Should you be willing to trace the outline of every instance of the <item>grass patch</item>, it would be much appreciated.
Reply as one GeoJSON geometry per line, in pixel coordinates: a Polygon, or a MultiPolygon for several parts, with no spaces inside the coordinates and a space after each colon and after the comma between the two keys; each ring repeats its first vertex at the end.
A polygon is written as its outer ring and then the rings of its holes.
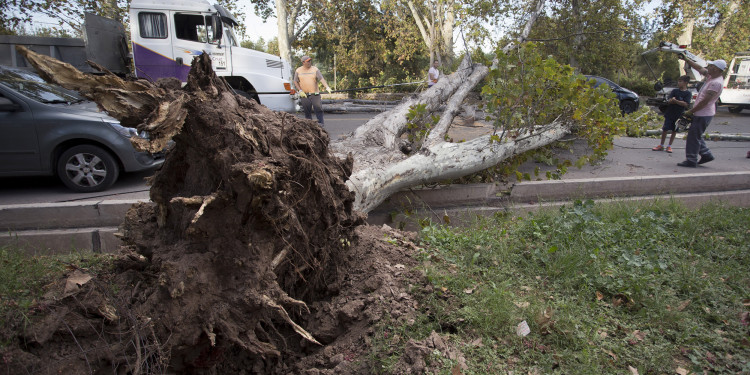
{"type": "Polygon", "coordinates": [[[79,268],[93,274],[109,266],[112,255],[75,252],[63,255],[45,256],[32,256],[12,246],[0,246],[0,326],[2,330],[0,334],[0,348],[8,345],[13,336],[29,324],[32,315],[45,309],[42,296],[48,291],[47,285],[59,281],[65,273],[75,268],[79,268]]]}
{"type": "MultiPolygon", "coordinates": [[[[377,367],[386,371],[409,339],[423,340],[433,330],[447,335],[464,354],[469,368],[463,374],[522,373],[533,370],[545,374],[627,374],[630,366],[642,374],[674,373],[680,368],[695,373],[750,373],[750,340],[748,325],[750,306],[750,209],[712,205],[694,211],[670,201],[645,204],[623,203],[599,206],[590,201],[523,217],[503,216],[477,221],[472,227],[461,229],[427,225],[421,232],[423,269],[431,285],[419,295],[421,315],[413,325],[395,327],[387,324],[377,331],[373,356],[377,367]],[[526,320],[532,333],[524,337],[516,336],[516,326],[526,320]],[[397,332],[401,341],[394,344],[392,333],[397,332]],[[388,331],[389,337],[377,336],[388,331]]],[[[449,375],[455,362],[433,359],[431,365],[449,375]]]]}

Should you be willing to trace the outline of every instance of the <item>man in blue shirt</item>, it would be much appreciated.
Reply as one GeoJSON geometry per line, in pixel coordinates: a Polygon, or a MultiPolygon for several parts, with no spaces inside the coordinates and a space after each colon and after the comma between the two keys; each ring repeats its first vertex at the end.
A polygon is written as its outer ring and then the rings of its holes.
{"type": "Polygon", "coordinates": [[[665,151],[672,154],[672,145],[676,135],[676,122],[690,105],[692,97],[692,93],[686,89],[689,82],[689,76],[683,75],[678,80],[678,88],[672,90],[668,96],[669,99],[667,101],[669,104],[664,114],[665,120],[662,128],[661,143],[652,149],[654,151],[665,151]],[[665,150],[664,145],[668,131],[672,132],[668,145],[665,150]]]}

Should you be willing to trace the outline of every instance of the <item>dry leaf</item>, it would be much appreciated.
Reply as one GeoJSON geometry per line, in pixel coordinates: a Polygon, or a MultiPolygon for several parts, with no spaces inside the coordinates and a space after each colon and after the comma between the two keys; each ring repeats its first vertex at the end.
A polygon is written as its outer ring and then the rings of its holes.
{"type": "Polygon", "coordinates": [[[750,307],[750,299],[747,299],[743,300],[743,305],[747,307],[750,307]]]}
{"type": "Polygon", "coordinates": [[[483,342],[482,344],[483,339],[481,337],[474,340],[470,343],[471,346],[478,347],[483,347],[483,342]]]}
{"type": "Polygon", "coordinates": [[[525,308],[529,306],[531,304],[528,302],[514,302],[515,305],[520,308],[525,308]]]}
{"type": "Polygon", "coordinates": [[[604,297],[603,293],[599,292],[601,291],[596,291],[596,297],[598,301],[602,300],[604,297]]]}
{"type": "Polygon", "coordinates": [[[464,293],[468,294],[472,294],[475,288],[474,287],[470,288],[464,289],[464,293]]]}
{"type": "Polygon", "coordinates": [[[628,366],[629,371],[630,369],[631,375],[639,375],[639,373],[637,369],[631,366],[628,366]]]}
{"type": "Polygon", "coordinates": [[[686,301],[682,301],[678,307],[676,308],[678,312],[679,311],[683,311],[691,302],[691,300],[684,300],[686,301]]]}
{"type": "Polygon", "coordinates": [[[85,284],[93,278],[89,275],[77,269],[67,277],[65,288],[64,291],[64,295],[67,296],[77,292],[81,286],[85,284]]]}
{"type": "Polygon", "coordinates": [[[647,334],[639,330],[635,330],[633,333],[633,336],[639,341],[641,341],[645,339],[646,335],[647,334]]]}
{"type": "Polygon", "coordinates": [[[677,374],[682,375],[688,375],[689,373],[689,371],[681,367],[678,367],[675,371],[677,374]]]}
{"type": "Polygon", "coordinates": [[[452,369],[451,375],[459,375],[463,374],[461,372],[460,365],[456,364],[452,369]]]}
{"type": "Polygon", "coordinates": [[[610,351],[605,349],[603,349],[604,352],[610,356],[615,360],[619,359],[618,358],[617,355],[610,351]]]}
{"type": "Polygon", "coordinates": [[[606,331],[602,330],[601,329],[598,333],[601,338],[603,339],[607,337],[608,335],[608,333],[606,331]]]}
{"type": "Polygon", "coordinates": [[[394,267],[394,268],[399,269],[403,269],[406,267],[402,264],[396,264],[394,267]]]}

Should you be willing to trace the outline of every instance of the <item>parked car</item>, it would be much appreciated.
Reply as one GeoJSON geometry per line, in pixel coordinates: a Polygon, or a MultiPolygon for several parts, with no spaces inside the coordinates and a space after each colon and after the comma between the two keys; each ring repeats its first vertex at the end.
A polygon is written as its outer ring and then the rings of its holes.
{"type": "Polygon", "coordinates": [[[163,153],[153,154],[136,151],[129,140],[130,136],[147,137],[146,133],[138,134],[137,129],[124,127],[115,119],[98,111],[95,103],[85,100],[74,92],[45,82],[33,72],[14,68],[0,67],[0,177],[55,175],[69,188],[78,192],[93,192],[105,190],[113,185],[121,172],[132,172],[154,169],[164,162],[163,153]]]}
{"type": "Polygon", "coordinates": [[[637,111],[640,105],[639,95],[628,89],[622,87],[608,79],[602,77],[589,75],[585,75],[588,79],[592,79],[596,81],[595,86],[596,88],[602,84],[607,84],[617,96],[620,108],[623,113],[631,113],[637,111]]]}

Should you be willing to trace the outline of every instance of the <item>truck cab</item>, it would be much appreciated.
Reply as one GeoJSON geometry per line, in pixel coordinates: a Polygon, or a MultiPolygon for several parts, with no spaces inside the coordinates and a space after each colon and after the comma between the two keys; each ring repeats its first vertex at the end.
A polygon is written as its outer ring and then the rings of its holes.
{"type": "Polygon", "coordinates": [[[194,57],[206,53],[211,57],[213,67],[218,76],[222,76],[238,94],[255,100],[273,110],[292,112],[296,111],[296,96],[292,84],[292,71],[289,63],[278,56],[240,47],[232,29],[238,24],[232,15],[219,5],[213,5],[204,0],[133,0],[130,5],[131,43],[136,76],[153,81],[165,77],[175,77],[185,83],[194,57]]]}

